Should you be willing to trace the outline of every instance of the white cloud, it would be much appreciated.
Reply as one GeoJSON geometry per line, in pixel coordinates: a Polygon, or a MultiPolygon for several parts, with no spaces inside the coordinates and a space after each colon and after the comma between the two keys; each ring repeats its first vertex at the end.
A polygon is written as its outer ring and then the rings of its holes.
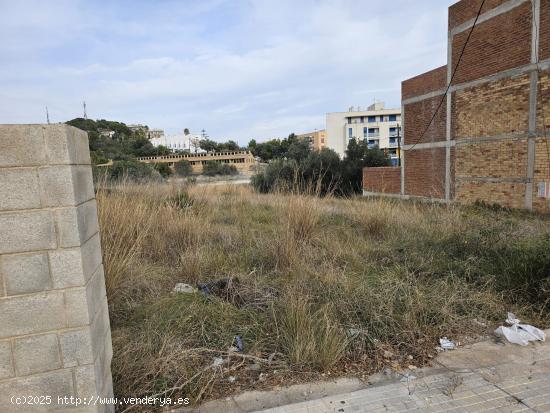
{"type": "Polygon", "coordinates": [[[344,109],[352,105],[366,106],[375,98],[387,100],[389,105],[398,106],[401,80],[444,63],[446,42],[446,8],[451,1],[432,0],[421,2],[397,0],[383,4],[377,1],[326,0],[188,1],[132,2],[130,7],[125,3],[50,1],[32,1],[32,10],[14,4],[30,3],[0,0],[0,7],[7,5],[0,18],[0,34],[15,40],[12,45],[0,44],[0,60],[11,62],[0,68],[0,122],[35,122],[43,120],[44,105],[51,106],[51,116],[63,121],[79,115],[81,100],[86,99],[92,116],[131,122],[143,122],[172,131],[187,127],[207,129],[214,138],[232,137],[244,142],[251,137],[262,139],[324,126],[325,112],[344,109]],[[24,21],[25,10],[31,15],[24,21]]]}

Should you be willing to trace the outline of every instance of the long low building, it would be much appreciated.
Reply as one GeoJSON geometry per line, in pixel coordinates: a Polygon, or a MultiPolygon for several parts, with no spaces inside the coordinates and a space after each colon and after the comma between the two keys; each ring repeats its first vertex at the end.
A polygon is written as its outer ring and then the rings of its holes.
{"type": "Polygon", "coordinates": [[[176,162],[183,160],[189,161],[195,173],[201,173],[204,165],[208,162],[216,162],[234,165],[239,171],[244,172],[253,170],[256,164],[256,160],[250,151],[233,151],[229,152],[199,153],[183,153],[160,156],[141,157],[136,160],[146,163],[168,163],[170,167],[173,167],[176,162]]]}

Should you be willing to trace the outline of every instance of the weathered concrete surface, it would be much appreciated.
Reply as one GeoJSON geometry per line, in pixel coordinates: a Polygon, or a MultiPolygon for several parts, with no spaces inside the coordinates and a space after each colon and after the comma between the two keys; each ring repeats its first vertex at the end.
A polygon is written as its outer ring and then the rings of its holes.
{"type": "Polygon", "coordinates": [[[550,412],[550,342],[532,344],[526,347],[492,341],[485,341],[452,351],[440,354],[434,363],[433,367],[411,371],[400,376],[375,380],[377,384],[356,390],[342,392],[319,398],[317,393],[308,394],[309,400],[282,404],[286,400],[296,400],[296,385],[278,392],[251,392],[226,400],[207,403],[196,411],[200,413],[208,413],[222,411],[226,413],[260,412],[267,413],[303,413],[416,412],[550,412]]]}
{"type": "Polygon", "coordinates": [[[85,132],[69,126],[59,125],[0,125],[0,412],[70,411],[75,412],[112,412],[114,406],[95,403],[85,406],[58,402],[58,397],[78,397],[82,400],[113,395],[110,367],[112,351],[98,223],[87,136],[85,132]]]}

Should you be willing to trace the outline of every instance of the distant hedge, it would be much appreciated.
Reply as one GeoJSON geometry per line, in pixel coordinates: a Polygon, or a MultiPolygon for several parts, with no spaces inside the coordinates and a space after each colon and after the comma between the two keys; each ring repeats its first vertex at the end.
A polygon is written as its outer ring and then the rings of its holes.
{"type": "Polygon", "coordinates": [[[208,176],[223,175],[234,175],[238,174],[237,168],[233,165],[226,164],[213,161],[207,161],[203,166],[203,174],[208,176]]]}

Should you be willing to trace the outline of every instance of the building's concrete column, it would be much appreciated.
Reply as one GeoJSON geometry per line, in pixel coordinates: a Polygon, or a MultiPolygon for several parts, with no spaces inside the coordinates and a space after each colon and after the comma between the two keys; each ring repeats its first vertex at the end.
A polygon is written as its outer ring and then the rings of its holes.
{"type": "Polygon", "coordinates": [[[88,406],[58,405],[58,397],[110,397],[112,393],[110,365],[112,354],[111,339],[96,206],[86,133],[69,125],[0,125],[0,412],[24,412],[64,410],[74,412],[96,412],[113,411],[112,406],[100,404],[88,406]],[[38,397],[29,402],[29,395],[38,397]]]}

